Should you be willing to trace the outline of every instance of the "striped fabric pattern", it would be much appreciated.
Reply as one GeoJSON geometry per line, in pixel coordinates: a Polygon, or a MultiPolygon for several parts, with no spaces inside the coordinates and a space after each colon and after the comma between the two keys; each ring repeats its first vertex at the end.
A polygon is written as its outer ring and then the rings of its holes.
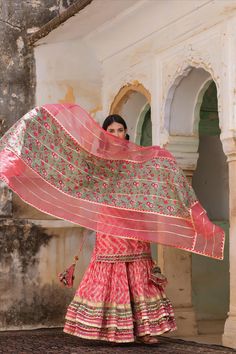
{"type": "MultiPolygon", "coordinates": [[[[104,340],[114,342],[133,342],[136,336],[142,336],[148,334],[153,336],[158,335],[174,330],[176,327],[173,309],[169,299],[167,298],[161,285],[156,287],[150,280],[150,272],[153,265],[153,260],[144,258],[128,262],[123,262],[119,260],[115,262],[101,262],[96,259],[97,255],[100,251],[99,246],[105,242],[99,243],[103,235],[99,235],[96,244],[92,260],[78,289],[73,300],[69,306],[66,316],[66,321],[64,331],[70,334],[89,339],[104,340]]],[[[113,251],[122,253],[117,248],[118,244],[124,252],[125,249],[132,253],[131,245],[134,245],[133,252],[137,252],[138,248],[141,252],[143,243],[143,251],[150,250],[150,244],[143,242],[139,245],[137,241],[131,240],[113,238],[113,251]]],[[[112,252],[112,244],[110,244],[109,252],[112,252]]]]}

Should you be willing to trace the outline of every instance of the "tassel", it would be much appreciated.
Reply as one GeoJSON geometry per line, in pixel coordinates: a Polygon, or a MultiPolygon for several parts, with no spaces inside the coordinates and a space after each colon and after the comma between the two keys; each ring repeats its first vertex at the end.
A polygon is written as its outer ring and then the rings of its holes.
{"type": "MultiPolygon", "coordinates": [[[[64,271],[58,274],[58,277],[60,281],[65,287],[69,288],[73,287],[74,278],[75,278],[74,274],[76,262],[80,259],[78,258],[80,257],[76,256],[74,258],[74,263],[68,268],[64,271]]],[[[85,235],[83,235],[79,251],[79,256],[81,252],[85,242],[85,235]]]]}
{"type": "Polygon", "coordinates": [[[75,256],[74,258],[75,262],[68,268],[64,271],[60,273],[59,274],[58,276],[60,281],[64,286],[69,288],[73,287],[74,277],[75,266],[77,261],[78,261],[78,256],[75,256]]]}
{"type": "Polygon", "coordinates": [[[167,279],[165,275],[161,273],[161,268],[156,265],[155,264],[151,270],[150,279],[154,284],[154,285],[158,286],[162,286],[163,287],[167,285],[167,279]]]}

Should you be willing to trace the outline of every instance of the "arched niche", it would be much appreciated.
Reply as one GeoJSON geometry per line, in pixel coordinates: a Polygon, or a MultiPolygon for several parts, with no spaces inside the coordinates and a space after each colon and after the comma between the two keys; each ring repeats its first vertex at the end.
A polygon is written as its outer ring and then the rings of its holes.
{"type": "Polygon", "coordinates": [[[135,142],[139,144],[140,143],[143,121],[147,112],[146,113],[146,109],[150,108],[150,96],[149,92],[145,89],[143,85],[139,83],[133,84],[128,84],[121,88],[115,97],[111,105],[110,114],[118,114],[122,116],[125,120],[127,122],[129,135],[130,135],[130,140],[135,142]]]}
{"type": "MultiPolygon", "coordinates": [[[[164,125],[168,135],[168,142],[166,146],[176,157],[179,164],[185,171],[193,183],[193,187],[203,206],[207,211],[211,220],[223,227],[228,235],[228,198],[229,193],[228,182],[228,168],[220,137],[221,119],[218,110],[218,89],[210,72],[202,68],[187,67],[174,81],[167,94],[164,110],[164,125]]],[[[223,333],[223,325],[227,313],[229,301],[229,276],[228,243],[226,241],[225,258],[222,262],[193,254],[185,265],[191,275],[185,282],[187,289],[187,282],[192,298],[192,302],[198,322],[198,330],[204,334],[209,329],[223,333]]],[[[170,274],[174,274],[177,280],[182,275],[171,268],[170,274]]],[[[181,263],[175,266],[175,268],[181,269],[181,263]]]]}
{"type": "Polygon", "coordinates": [[[199,146],[198,150],[199,156],[192,180],[193,187],[201,203],[208,213],[209,218],[216,224],[222,227],[226,233],[226,237],[224,257],[224,261],[219,261],[197,255],[192,255],[192,273],[193,303],[195,307],[200,331],[215,322],[217,326],[219,333],[223,334],[223,328],[229,307],[229,201],[229,183],[227,159],[223,151],[220,135],[221,132],[219,124],[217,89],[213,79],[201,94],[201,101],[198,126],[199,146]]]}
{"type": "Polygon", "coordinates": [[[164,112],[164,125],[170,136],[193,136],[198,134],[197,129],[198,131],[199,114],[202,98],[205,91],[212,79],[211,74],[202,68],[187,67],[184,71],[178,78],[176,78],[167,95],[164,112]]]}

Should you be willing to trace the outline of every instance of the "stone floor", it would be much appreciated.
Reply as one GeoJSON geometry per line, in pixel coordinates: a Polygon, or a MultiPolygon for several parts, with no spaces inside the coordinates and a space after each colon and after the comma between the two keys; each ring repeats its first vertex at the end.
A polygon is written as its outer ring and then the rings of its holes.
{"type": "Polygon", "coordinates": [[[236,350],[217,345],[202,344],[194,342],[164,337],[160,337],[160,345],[150,346],[139,344],[124,344],[113,346],[105,342],[87,341],[71,336],[64,334],[61,329],[42,329],[40,330],[22,331],[0,332],[0,354],[85,354],[141,354],[151,353],[154,354],[196,354],[200,353],[209,354],[223,354],[236,353],[236,350]]]}
{"type": "MultiPolygon", "coordinates": [[[[184,337],[180,337],[180,339],[182,339],[186,341],[193,341],[198,343],[207,344],[222,345],[222,335],[214,334],[202,334],[200,335],[184,337]]],[[[179,338],[175,336],[174,336],[174,338],[179,338]]]]}

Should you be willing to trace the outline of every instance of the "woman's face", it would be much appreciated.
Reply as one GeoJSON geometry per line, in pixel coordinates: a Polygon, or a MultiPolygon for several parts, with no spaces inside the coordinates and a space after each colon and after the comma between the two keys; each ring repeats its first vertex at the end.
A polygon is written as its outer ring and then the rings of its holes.
{"type": "Polygon", "coordinates": [[[108,126],[107,131],[111,134],[122,139],[125,139],[126,135],[126,130],[122,124],[115,122],[114,122],[108,126]]]}

